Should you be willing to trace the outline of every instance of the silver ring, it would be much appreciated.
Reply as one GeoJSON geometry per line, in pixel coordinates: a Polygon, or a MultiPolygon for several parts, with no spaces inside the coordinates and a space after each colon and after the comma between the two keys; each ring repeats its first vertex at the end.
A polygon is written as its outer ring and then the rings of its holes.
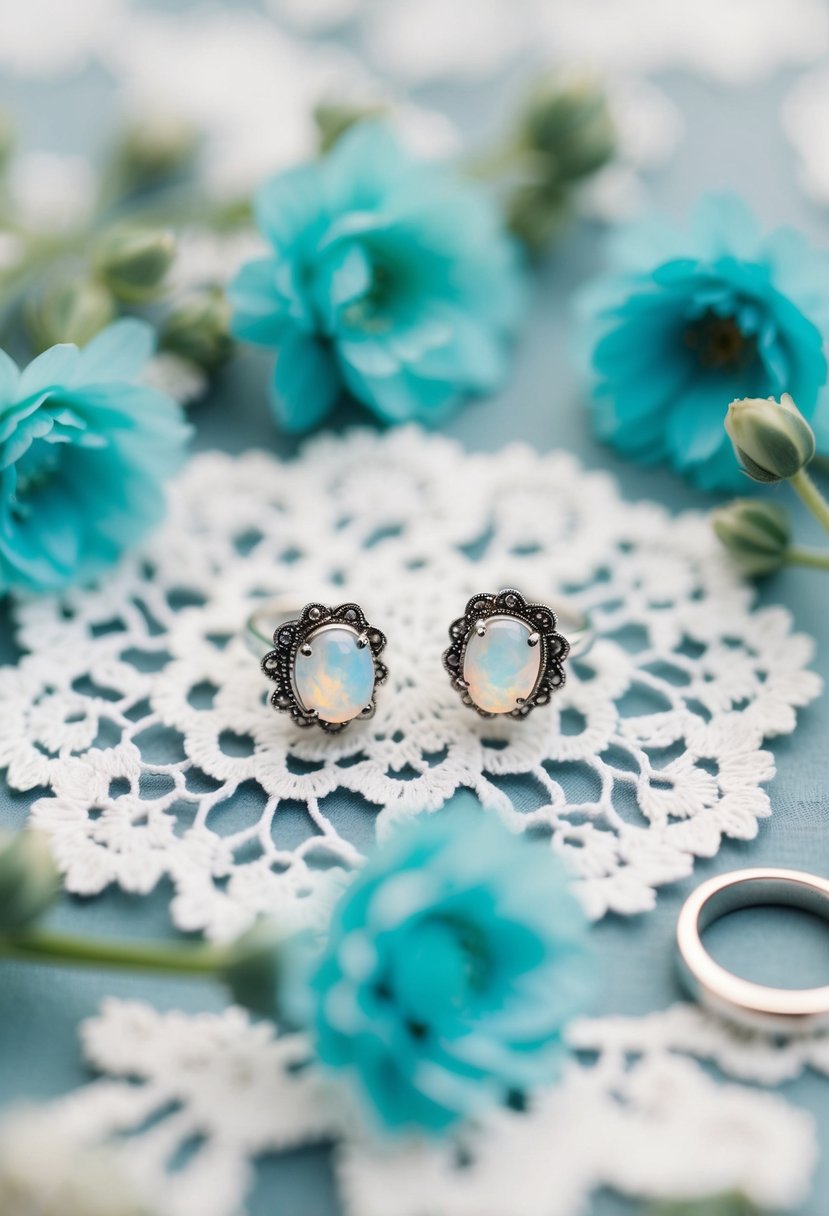
{"type": "Polygon", "coordinates": [[[702,1004],[721,1016],[740,1025],[772,1032],[802,1033],[829,1025],[829,986],[805,989],[783,989],[764,986],[738,977],[715,962],[702,943],[701,934],[714,921],[732,911],[759,905],[778,905],[791,906],[811,912],[829,921],[829,881],[805,872],[784,869],[756,868],[735,871],[704,882],[688,897],[679,914],[676,937],[681,976],[690,994],[702,1004]]]}
{"type": "Polygon", "coordinates": [[[289,595],[258,605],[246,622],[245,637],[249,649],[260,662],[262,672],[277,685],[269,700],[277,711],[289,713],[296,724],[302,727],[316,725],[329,732],[340,731],[354,720],[371,718],[376,710],[376,687],[386,681],[389,671],[379,658],[386,644],[385,635],[368,621],[360,606],[352,602],[332,606],[319,602],[306,603],[303,608],[289,595]]]}
{"type": "Polygon", "coordinates": [[[246,645],[253,657],[260,663],[273,648],[276,631],[282,625],[300,616],[306,601],[290,595],[286,595],[261,602],[247,619],[244,634],[246,645]]]}
{"type": "Polygon", "coordinates": [[[513,588],[506,588],[496,593],[481,593],[468,600],[463,616],[452,622],[449,629],[450,645],[443,655],[443,663],[452,683],[464,703],[486,718],[501,715],[524,718],[536,707],[549,703],[553,692],[565,683],[564,663],[568,655],[585,654],[593,639],[593,629],[586,614],[568,600],[557,602],[554,607],[540,600],[529,599],[513,588]],[[558,631],[560,626],[567,629],[567,636],[558,631]]]}

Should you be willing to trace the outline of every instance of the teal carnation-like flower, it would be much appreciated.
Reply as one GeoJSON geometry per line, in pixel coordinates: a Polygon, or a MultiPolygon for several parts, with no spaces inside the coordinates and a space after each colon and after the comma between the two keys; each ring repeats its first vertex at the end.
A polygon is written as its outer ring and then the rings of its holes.
{"type": "Polygon", "coordinates": [[[565,1054],[561,1032],[569,1019],[582,1011],[592,989],[593,967],[584,915],[568,889],[565,872],[548,846],[513,834],[493,815],[465,806],[463,795],[443,811],[402,828],[374,854],[335,909],[325,950],[312,978],[313,1026],[320,1060],[354,1078],[376,1120],[391,1130],[422,1128],[436,1133],[496,1102],[501,1102],[555,1079],[565,1054]]]}
{"type": "Polygon", "coordinates": [[[162,517],[164,479],[181,464],[189,431],[178,405],[166,396],[134,381],[153,351],[153,331],[147,324],[129,318],[109,326],[81,350],[70,344],[54,345],[21,371],[9,356],[0,350],[0,477],[3,483],[0,522],[0,591],[49,591],[94,578],[162,517]]]}
{"type": "Polygon", "coordinates": [[[344,389],[387,421],[439,421],[467,395],[495,390],[506,372],[509,340],[520,316],[523,282],[516,245],[505,233],[494,204],[478,186],[460,181],[448,169],[413,160],[382,123],[366,122],[347,131],[325,158],[281,174],[261,187],[255,207],[258,225],[274,250],[271,256],[244,265],[230,289],[235,336],[279,351],[273,379],[273,409],[280,424],[289,431],[307,431],[329,413],[344,389]]]}
{"type": "Polygon", "coordinates": [[[812,248],[798,232],[781,228],[765,236],[747,206],[735,196],[708,196],[698,204],[688,229],[680,231],[664,220],[647,219],[623,230],[611,244],[611,269],[586,288],[578,306],[592,389],[592,407],[597,433],[631,458],[646,463],[667,462],[705,489],[735,490],[746,485],[723,425],[729,403],[736,398],[778,397],[789,392],[816,432],[819,448],[829,446],[829,415],[822,390],[828,376],[824,341],[829,329],[829,256],[812,248]]]}

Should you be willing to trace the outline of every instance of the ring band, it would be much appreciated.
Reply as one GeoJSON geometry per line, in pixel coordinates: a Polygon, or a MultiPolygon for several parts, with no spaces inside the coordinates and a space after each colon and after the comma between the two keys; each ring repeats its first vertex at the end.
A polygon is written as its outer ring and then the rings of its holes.
{"type": "Polygon", "coordinates": [[[547,596],[545,601],[552,609],[557,619],[557,629],[566,636],[569,646],[569,658],[583,657],[591,648],[595,639],[595,630],[588,614],[573,600],[566,596],[554,597],[547,596]]]}
{"type": "Polygon", "coordinates": [[[676,939],[681,977],[690,994],[702,1004],[726,1019],[744,1026],[771,1032],[802,1033],[829,1026],[829,986],[804,989],[787,989],[768,987],[738,977],[714,961],[702,943],[701,934],[714,921],[735,910],[761,905],[790,906],[813,913],[829,922],[829,880],[804,872],[770,867],[734,871],[703,883],[689,896],[682,908],[677,922],[676,939]]]}
{"type": "MultiPolygon", "coordinates": [[[[298,617],[305,601],[288,595],[263,602],[250,614],[245,626],[245,641],[250,652],[259,662],[272,648],[274,635],[278,627],[286,621],[298,617]]],[[[595,632],[588,616],[575,602],[566,597],[548,598],[547,601],[557,617],[558,626],[568,639],[570,658],[586,655],[595,638],[595,632]]],[[[332,598],[323,594],[320,599],[332,598]]]]}
{"type": "MultiPolygon", "coordinates": [[[[261,602],[247,619],[244,634],[246,645],[253,657],[260,661],[272,650],[274,636],[280,625],[299,617],[306,600],[290,595],[285,595],[261,602]]],[[[325,596],[318,597],[324,600],[325,596]]]]}

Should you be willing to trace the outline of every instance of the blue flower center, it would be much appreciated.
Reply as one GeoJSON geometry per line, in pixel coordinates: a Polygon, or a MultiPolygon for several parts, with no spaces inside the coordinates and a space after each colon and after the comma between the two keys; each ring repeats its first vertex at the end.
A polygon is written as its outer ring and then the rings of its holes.
{"type": "Polygon", "coordinates": [[[685,328],[683,335],[684,344],[693,352],[702,367],[713,370],[738,371],[754,361],[756,354],[756,343],[753,337],[744,333],[733,316],[721,315],[710,309],[685,328]]]}

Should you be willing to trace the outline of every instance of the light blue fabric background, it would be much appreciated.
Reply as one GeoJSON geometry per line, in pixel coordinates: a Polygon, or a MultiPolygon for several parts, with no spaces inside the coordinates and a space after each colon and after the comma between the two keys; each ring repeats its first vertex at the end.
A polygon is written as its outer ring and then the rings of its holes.
{"type": "MultiPolygon", "coordinates": [[[[674,974],[672,934],[680,903],[696,881],[736,866],[764,863],[806,868],[829,876],[829,746],[829,696],[802,713],[796,735],[774,742],[778,773],[770,789],[774,812],[751,844],[727,843],[713,861],[699,864],[693,880],[661,891],[656,912],[628,919],[609,917],[594,929],[604,974],[600,1011],[632,1014],[665,1007],[681,996],[674,974]]],[[[652,498],[674,509],[709,507],[711,502],[663,470],[643,470],[625,463],[593,440],[572,372],[569,306],[574,288],[601,263],[601,231],[582,225],[540,274],[534,308],[519,347],[511,383],[499,397],[471,405],[445,429],[470,449],[494,450],[509,440],[523,439],[541,451],[560,446],[577,453],[587,466],[611,470],[627,499],[652,498]]],[[[824,244],[829,240],[829,219],[809,207],[795,189],[793,160],[779,128],[779,104],[792,77],[783,74],[766,86],[739,91],[718,89],[684,75],[663,82],[686,116],[687,135],[674,161],[653,182],[653,202],[679,215],[703,189],[736,186],[768,223],[795,222],[824,244]]],[[[161,1008],[220,1009],[222,994],[209,985],[4,965],[0,971],[0,1105],[59,1094],[89,1079],[80,1055],[76,1029],[106,995],[148,999],[161,1008]]],[[[824,928],[803,914],[765,911],[737,914],[711,932],[711,944],[720,959],[751,978],[792,985],[829,982],[829,939],[824,928]]],[[[266,360],[251,354],[232,367],[210,398],[194,410],[198,449],[217,447],[233,452],[257,445],[289,456],[298,446],[275,435],[265,404],[266,360]]],[[[11,104],[31,139],[72,150],[96,147],[102,139],[101,103],[110,86],[96,69],[59,90],[0,81],[0,104],[11,104]]],[[[263,1162],[250,1208],[252,1216],[333,1216],[338,1207],[327,1153],[308,1150],[263,1162]]],[[[91,901],[64,898],[53,917],[55,926],[104,935],[169,937],[168,890],[164,884],[153,897],[138,900],[113,891],[91,901]]],[[[762,600],[789,605],[799,626],[818,640],[817,670],[829,677],[829,578],[818,573],[788,571],[763,586],[762,600]]],[[[818,1116],[824,1158],[813,1197],[800,1216],[825,1216],[829,1191],[829,1081],[810,1075],[782,1088],[782,1094],[818,1116]]],[[[30,797],[0,789],[0,825],[22,826],[30,797]]],[[[608,1194],[595,1198],[594,1216],[620,1216],[639,1208],[608,1194]]],[[[15,652],[6,614],[0,622],[0,660],[12,663],[15,652]]],[[[796,520],[804,535],[820,539],[800,513],[796,520]]],[[[355,410],[341,424],[366,418],[355,410]]]]}

